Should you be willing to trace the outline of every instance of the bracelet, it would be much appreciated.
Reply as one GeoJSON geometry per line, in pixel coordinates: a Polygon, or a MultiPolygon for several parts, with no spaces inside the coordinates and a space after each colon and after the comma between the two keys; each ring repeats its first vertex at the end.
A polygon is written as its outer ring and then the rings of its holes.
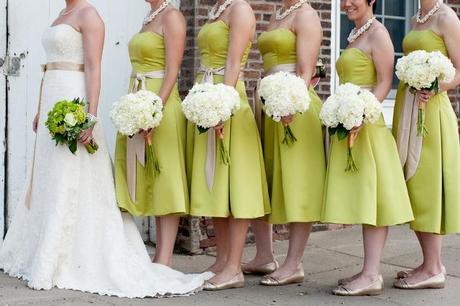
{"type": "Polygon", "coordinates": [[[98,120],[98,118],[92,114],[91,113],[87,113],[87,117],[89,122],[97,122],[98,120]]]}

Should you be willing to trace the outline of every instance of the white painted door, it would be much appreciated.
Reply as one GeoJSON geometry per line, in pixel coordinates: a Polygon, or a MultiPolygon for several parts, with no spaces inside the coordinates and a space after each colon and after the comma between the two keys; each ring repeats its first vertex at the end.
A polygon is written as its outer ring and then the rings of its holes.
{"type": "MultiPolygon", "coordinates": [[[[5,176],[6,172],[5,155],[6,148],[5,143],[5,135],[6,113],[6,78],[0,70],[0,237],[3,237],[4,231],[4,214],[5,200],[5,176]]],[[[0,57],[4,61],[6,54],[7,39],[6,12],[6,0],[0,0],[0,57]]]]}
{"type": "MultiPolygon", "coordinates": [[[[5,206],[8,224],[11,219],[24,187],[27,166],[29,165],[32,153],[34,136],[31,125],[37,106],[41,73],[40,64],[45,63],[45,55],[41,43],[42,32],[50,25],[64,5],[64,1],[48,0],[35,1],[25,0],[0,0],[0,57],[4,57],[6,44],[6,20],[8,20],[8,56],[13,57],[18,57],[22,60],[18,76],[8,76],[7,108],[4,102],[0,107],[0,164],[3,168],[0,172],[0,184],[4,183],[3,160],[4,145],[3,143],[5,118],[7,123],[6,185],[6,203],[1,203],[0,208],[0,233],[3,229],[3,210],[5,206]],[[7,5],[8,19],[3,8],[7,5]]],[[[129,1],[123,0],[93,0],[92,2],[98,9],[106,24],[106,37],[103,64],[103,82],[99,113],[102,118],[108,144],[112,153],[114,148],[115,131],[108,118],[108,112],[113,101],[126,92],[128,88],[129,76],[131,71],[128,55],[127,44],[131,36],[139,30],[144,16],[149,9],[144,0],[129,1]]],[[[4,78],[0,78],[0,100],[5,101],[4,78]]],[[[143,237],[147,239],[148,220],[143,222],[143,237]]],[[[0,203],[4,199],[2,186],[0,186],[0,203]]]]}

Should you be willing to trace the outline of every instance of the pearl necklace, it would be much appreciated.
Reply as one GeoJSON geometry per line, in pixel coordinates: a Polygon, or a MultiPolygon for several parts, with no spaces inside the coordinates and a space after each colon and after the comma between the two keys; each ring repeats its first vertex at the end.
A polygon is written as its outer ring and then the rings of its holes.
{"type": "Polygon", "coordinates": [[[144,25],[146,25],[154,20],[170,3],[170,0],[165,0],[158,9],[154,11],[150,11],[148,15],[145,18],[143,22],[144,25]]]}
{"type": "Polygon", "coordinates": [[[361,27],[359,29],[353,28],[348,37],[347,40],[350,44],[357,40],[360,36],[368,30],[373,23],[375,21],[376,17],[372,17],[361,27]]]}
{"type": "Polygon", "coordinates": [[[422,24],[426,22],[439,10],[441,6],[441,2],[437,1],[433,8],[423,17],[421,17],[421,9],[419,9],[416,15],[416,22],[420,24],[422,24]]]}
{"type": "Polygon", "coordinates": [[[227,0],[221,5],[219,5],[218,1],[211,9],[208,14],[208,17],[210,21],[217,19],[225,10],[228,6],[230,6],[233,1],[234,0],[227,0]]]}
{"type": "Polygon", "coordinates": [[[301,7],[304,3],[308,2],[308,0],[300,0],[295,4],[290,7],[282,13],[281,14],[282,8],[280,8],[276,13],[275,18],[277,21],[281,20],[285,18],[289,15],[295,10],[296,10],[301,7]]]}

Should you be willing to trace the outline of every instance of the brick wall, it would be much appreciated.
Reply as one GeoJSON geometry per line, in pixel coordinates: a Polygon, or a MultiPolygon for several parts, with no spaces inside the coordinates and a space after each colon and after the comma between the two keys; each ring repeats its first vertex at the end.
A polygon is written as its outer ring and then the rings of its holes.
{"type": "MultiPolygon", "coordinates": [[[[180,90],[183,97],[193,85],[195,74],[199,64],[199,54],[195,42],[196,37],[201,26],[206,22],[208,10],[215,2],[215,0],[181,0],[181,9],[187,20],[187,41],[180,82],[180,90]]],[[[178,240],[178,247],[188,252],[197,253],[204,249],[214,246],[212,220],[205,218],[184,218],[181,223],[178,240]]],[[[333,21],[331,20],[332,0],[311,0],[311,4],[321,17],[324,38],[322,44],[320,56],[324,63],[328,74],[326,78],[322,79],[317,91],[321,98],[325,99],[330,93],[331,35],[333,21]]],[[[262,73],[262,63],[260,55],[255,44],[251,50],[245,72],[245,79],[248,97],[252,104],[256,84],[262,73]]],[[[271,15],[280,6],[281,0],[249,0],[257,19],[257,36],[267,28],[271,15]]],[[[454,109],[460,118],[460,88],[449,93],[454,109]]],[[[285,239],[289,236],[286,226],[275,226],[274,233],[274,239],[285,239]]],[[[448,0],[445,2],[452,6],[460,17],[460,0],[448,0]]],[[[341,228],[341,226],[335,226],[317,225],[315,230],[320,230],[334,228],[341,228]]],[[[248,241],[253,241],[252,234],[248,233],[248,241]]]]}

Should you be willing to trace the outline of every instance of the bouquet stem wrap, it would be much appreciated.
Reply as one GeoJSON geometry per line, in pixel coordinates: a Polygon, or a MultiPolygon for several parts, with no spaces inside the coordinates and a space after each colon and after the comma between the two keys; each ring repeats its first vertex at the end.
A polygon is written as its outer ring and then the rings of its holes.
{"type": "MultiPolygon", "coordinates": [[[[212,191],[213,187],[216,163],[216,135],[219,139],[219,150],[221,158],[222,163],[226,165],[230,164],[230,156],[224,142],[223,137],[224,139],[223,129],[215,132],[208,131],[207,136],[208,137],[206,154],[205,169],[205,173],[208,189],[210,191],[212,191]]],[[[213,68],[209,68],[201,65],[199,71],[200,74],[203,74],[202,83],[214,83],[214,75],[225,76],[225,67],[213,68]]],[[[240,76],[241,79],[241,73],[240,76]]]]}
{"type": "MultiPolygon", "coordinates": [[[[153,171],[153,173],[158,174],[159,172],[160,166],[156,157],[153,151],[153,147],[150,138],[148,148],[146,151],[146,142],[141,135],[136,134],[132,137],[127,137],[126,154],[127,183],[131,200],[136,203],[137,162],[139,162],[144,168],[146,164],[147,159],[147,167],[148,171],[153,171]]],[[[133,86],[131,90],[132,93],[136,93],[139,90],[146,90],[146,79],[163,79],[165,74],[164,71],[151,71],[153,72],[137,73],[132,73],[131,78],[133,78],[133,86]]]]}

